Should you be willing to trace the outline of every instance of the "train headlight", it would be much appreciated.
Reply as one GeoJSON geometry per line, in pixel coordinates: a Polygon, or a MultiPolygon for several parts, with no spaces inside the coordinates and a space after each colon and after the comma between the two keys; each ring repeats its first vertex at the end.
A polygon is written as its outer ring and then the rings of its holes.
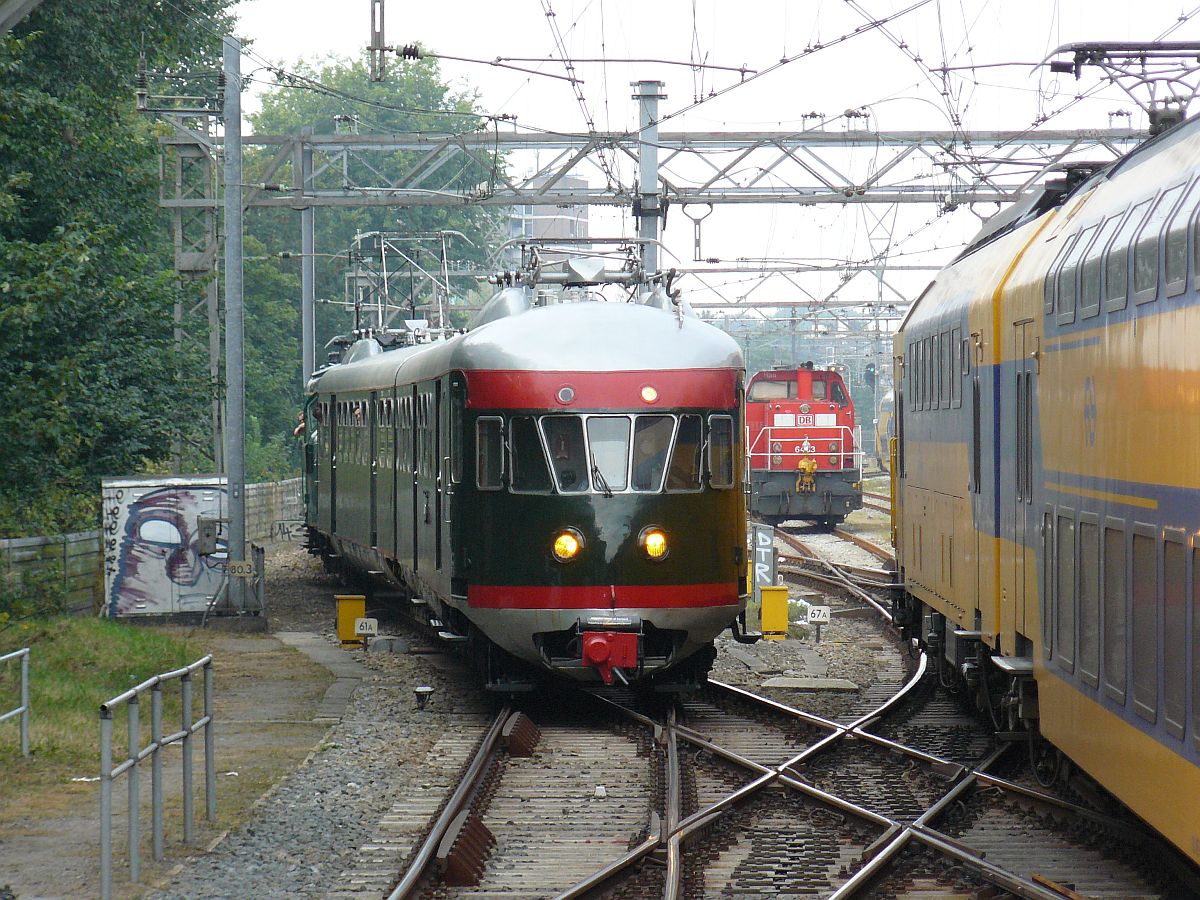
{"type": "Polygon", "coordinates": [[[652,526],[644,529],[639,536],[639,543],[648,558],[653,561],[660,561],[666,558],[669,550],[667,536],[661,528],[652,526]]]}
{"type": "Polygon", "coordinates": [[[552,553],[557,560],[564,563],[570,562],[577,558],[584,548],[584,541],[582,536],[575,528],[565,528],[555,536],[552,546],[552,553]]]}
{"type": "Polygon", "coordinates": [[[828,457],[829,464],[836,466],[840,464],[840,457],[836,455],[832,455],[828,457]]]}
{"type": "Polygon", "coordinates": [[[800,406],[800,413],[806,414],[810,412],[811,408],[808,403],[802,403],[800,406]]]}
{"type": "Polygon", "coordinates": [[[772,452],[777,454],[782,452],[782,444],[779,442],[774,442],[771,447],[772,452]]]}
{"type": "Polygon", "coordinates": [[[837,441],[831,441],[828,446],[828,450],[831,452],[837,452],[839,449],[839,445],[837,441]]]}

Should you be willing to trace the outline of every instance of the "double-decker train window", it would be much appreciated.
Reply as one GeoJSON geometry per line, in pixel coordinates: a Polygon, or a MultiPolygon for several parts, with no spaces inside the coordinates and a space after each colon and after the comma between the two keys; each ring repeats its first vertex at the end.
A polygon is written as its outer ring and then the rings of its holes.
{"type": "Polygon", "coordinates": [[[592,459],[591,478],[593,490],[605,493],[620,491],[626,489],[630,438],[630,419],[623,416],[594,416],[588,418],[586,424],[587,437],[592,459]]]}
{"type": "Polygon", "coordinates": [[[1081,512],[1078,537],[1079,574],[1078,598],[1079,640],[1078,662],[1080,678],[1092,687],[1097,687],[1099,682],[1099,663],[1100,601],[1099,578],[1100,571],[1099,526],[1095,515],[1081,512]]]}
{"type": "Polygon", "coordinates": [[[1066,257],[1057,276],[1056,305],[1056,323],[1061,324],[1069,324],[1075,320],[1076,304],[1076,276],[1078,269],[1078,262],[1089,245],[1096,231],[1097,226],[1093,225],[1081,231],[1066,257]]]}
{"type": "Polygon", "coordinates": [[[1127,679],[1126,662],[1127,634],[1127,570],[1125,533],[1119,520],[1108,520],[1104,530],[1103,561],[1103,657],[1105,690],[1109,697],[1121,704],[1125,704],[1127,679]]]}
{"type": "Polygon", "coordinates": [[[1080,268],[1079,312],[1082,319],[1098,315],[1101,299],[1101,281],[1103,254],[1118,226],[1121,218],[1119,214],[1110,217],[1103,223],[1091,245],[1085,252],[1080,268]]]}
{"type": "Polygon", "coordinates": [[[953,408],[961,408],[962,402],[962,378],[967,374],[965,361],[963,357],[967,349],[961,338],[961,328],[953,328],[951,334],[952,357],[950,370],[951,388],[951,404],[953,408]]]}
{"type": "Polygon", "coordinates": [[[941,372],[940,359],[941,335],[935,332],[930,339],[931,359],[930,357],[931,371],[930,409],[939,409],[941,398],[941,372]]]}
{"type": "Polygon", "coordinates": [[[1184,189],[1185,184],[1180,184],[1166,190],[1161,194],[1145,224],[1139,232],[1134,251],[1134,294],[1137,303],[1146,303],[1156,299],[1159,273],[1159,250],[1164,225],[1184,189]]]}
{"type": "Polygon", "coordinates": [[[1158,706],[1157,679],[1159,663],[1157,635],[1158,577],[1155,528],[1149,525],[1135,524],[1133,538],[1132,571],[1132,673],[1134,709],[1139,716],[1152,723],[1157,721],[1158,706]]]}
{"type": "Polygon", "coordinates": [[[1166,731],[1180,740],[1184,736],[1186,717],[1187,672],[1186,662],[1188,639],[1186,624],[1186,571],[1185,532],[1169,528],[1164,535],[1163,578],[1163,714],[1166,731]]]}
{"type": "Polygon", "coordinates": [[[476,422],[476,485],[481,490],[500,490],[503,486],[503,426],[502,419],[498,417],[480,417],[476,422]]]}
{"type": "Polygon", "coordinates": [[[1074,668],[1075,599],[1075,529],[1074,514],[1070,509],[1060,509],[1057,516],[1055,561],[1056,569],[1055,604],[1056,608],[1055,625],[1055,653],[1059,668],[1071,672],[1074,668]]]}
{"type": "Polygon", "coordinates": [[[1059,282],[1058,277],[1068,255],[1075,245],[1075,236],[1071,235],[1063,238],[1059,252],[1055,258],[1046,277],[1043,288],[1044,292],[1044,313],[1048,316],[1054,313],[1056,306],[1056,295],[1059,282]]]}
{"type": "Polygon", "coordinates": [[[1187,262],[1187,236],[1188,224],[1196,205],[1196,200],[1200,193],[1200,178],[1192,184],[1187,197],[1179,206],[1166,227],[1164,257],[1164,287],[1166,297],[1173,297],[1183,293],[1186,286],[1187,262]]]}
{"type": "Polygon", "coordinates": [[[687,414],[680,417],[677,435],[666,482],[667,492],[682,491],[695,491],[701,488],[702,419],[700,415],[687,414]]]}
{"type": "Polygon", "coordinates": [[[555,482],[559,491],[565,493],[588,491],[588,473],[582,421],[578,416],[573,415],[543,416],[541,424],[554,473],[555,482]]]}
{"type": "Polygon", "coordinates": [[[724,415],[714,415],[709,417],[709,479],[712,487],[721,489],[734,487],[734,431],[732,418],[724,415]]]}
{"type": "Polygon", "coordinates": [[[1129,284],[1128,277],[1128,266],[1130,246],[1134,234],[1144,218],[1152,201],[1148,199],[1136,205],[1131,209],[1122,226],[1106,253],[1104,286],[1105,306],[1107,311],[1117,311],[1126,308],[1129,284]]]}
{"type": "Polygon", "coordinates": [[[1192,624],[1191,640],[1192,654],[1192,727],[1193,745],[1200,750],[1200,546],[1193,546],[1191,552],[1191,590],[1192,624]]]}
{"type": "Polygon", "coordinates": [[[511,487],[514,492],[535,493],[549,493],[553,488],[545,455],[538,432],[536,420],[530,416],[514,416],[510,421],[510,459],[511,487]]]}
{"type": "Polygon", "coordinates": [[[635,421],[634,432],[631,485],[635,491],[658,492],[662,485],[675,426],[673,416],[638,416],[635,421]]]}

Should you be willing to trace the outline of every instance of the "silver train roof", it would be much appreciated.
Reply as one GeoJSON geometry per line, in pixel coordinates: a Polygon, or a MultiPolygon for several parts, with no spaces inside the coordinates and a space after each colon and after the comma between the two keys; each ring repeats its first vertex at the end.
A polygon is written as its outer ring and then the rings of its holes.
{"type": "MultiPolygon", "coordinates": [[[[587,301],[537,307],[505,315],[448,340],[371,353],[352,362],[334,365],[313,376],[308,390],[340,392],[390,388],[395,384],[427,379],[455,370],[575,371],[606,372],[657,369],[699,369],[745,368],[738,342],[724,332],[694,317],[638,303],[587,301]]],[[[508,288],[491,300],[513,305],[520,288],[508,288]]]]}

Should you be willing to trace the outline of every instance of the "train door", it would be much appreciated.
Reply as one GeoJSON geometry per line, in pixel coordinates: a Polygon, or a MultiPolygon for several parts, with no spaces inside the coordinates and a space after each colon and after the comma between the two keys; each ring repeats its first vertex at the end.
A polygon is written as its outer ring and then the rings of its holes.
{"type": "Polygon", "coordinates": [[[327,534],[336,534],[337,524],[337,478],[338,458],[340,439],[339,429],[342,420],[339,411],[339,405],[336,395],[330,395],[329,402],[329,421],[327,425],[329,444],[329,472],[327,480],[328,485],[327,522],[323,522],[327,527],[327,534]]]}
{"type": "Polygon", "coordinates": [[[1037,534],[1036,524],[1030,521],[1032,513],[1032,432],[1033,420],[1032,411],[1034,364],[1032,356],[1035,338],[1031,333],[1032,318],[1014,322],[1013,345],[1015,358],[1014,363],[1012,406],[1015,418],[1013,432],[1016,441],[1012,449],[1014,456],[1014,485],[1013,586],[1014,594],[1012,606],[1014,619],[1012,624],[1016,631],[1027,636],[1025,617],[1027,566],[1027,541],[1037,534]]]}
{"type": "Polygon", "coordinates": [[[443,567],[443,528],[445,492],[447,475],[444,463],[448,464],[448,457],[444,458],[447,441],[444,431],[448,419],[443,408],[443,381],[439,380],[434,383],[433,402],[433,420],[430,430],[434,441],[433,470],[435,500],[434,505],[434,566],[436,571],[440,573],[443,567]]]}

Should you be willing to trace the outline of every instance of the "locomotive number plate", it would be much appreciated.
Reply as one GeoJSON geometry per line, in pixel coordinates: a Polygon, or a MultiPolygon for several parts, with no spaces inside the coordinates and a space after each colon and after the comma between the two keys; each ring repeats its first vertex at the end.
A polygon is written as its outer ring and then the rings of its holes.
{"type": "Polygon", "coordinates": [[[810,606],[808,612],[808,624],[826,623],[830,622],[831,616],[831,608],[828,606],[810,606]]]}
{"type": "Polygon", "coordinates": [[[796,425],[799,427],[809,426],[810,427],[815,425],[815,416],[812,414],[799,414],[796,418],[796,425]]]}

